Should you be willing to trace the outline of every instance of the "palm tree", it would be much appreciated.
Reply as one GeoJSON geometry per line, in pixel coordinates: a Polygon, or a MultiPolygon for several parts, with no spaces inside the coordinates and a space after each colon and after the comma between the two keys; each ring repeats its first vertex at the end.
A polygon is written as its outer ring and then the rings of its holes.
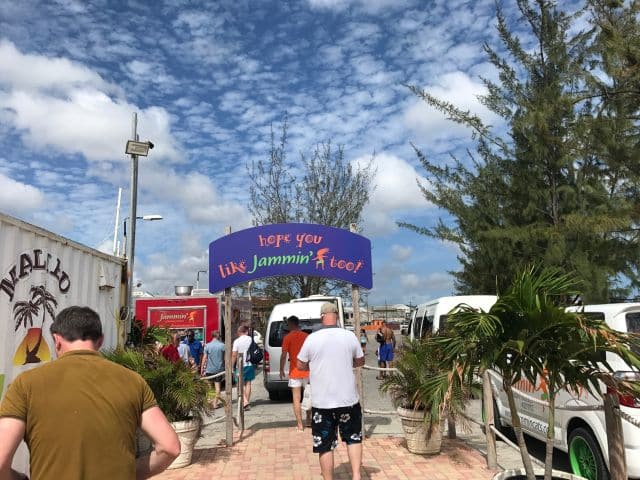
{"type": "MultiPolygon", "coordinates": [[[[463,305],[449,315],[445,337],[439,340],[447,355],[466,376],[472,376],[488,369],[498,370],[502,377],[502,385],[508,401],[513,426],[528,480],[535,480],[532,463],[526,448],[512,386],[522,378],[535,385],[539,381],[547,382],[549,409],[545,464],[545,479],[551,479],[555,409],[554,402],[557,394],[565,388],[575,391],[582,387],[594,394],[601,394],[599,380],[613,385],[612,369],[606,362],[599,364],[603,352],[615,352],[631,365],[640,367],[640,358],[629,348],[638,345],[638,338],[610,329],[603,320],[589,319],[578,313],[566,312],[561,303],[578,293],[578,286],[573,276],[556,269],[530,267],[521,272],[504,295],[500,295],[495,305],[487,313],[463,305]]],[[[626,389],[628,385],[617,386],[626,389]]]]}
{"type": "Polygon", "coordinates": [[[17,331],[21,324],[24,324],[24,328],[27,328],[27,322],[33,328],[33,321],[34,317],[39,313],[39,306],[31,301],[21,301],[15,303],[13,308],[15,324],[15,331],[17,331]]]}
{"type": "Polygon", "coordinates": [[[45,285],[41,285],[39,286],[32,286],[30,290],[31,296],[31,300],[38,308],[42,306],[43,312],[42,324],[38,339],[33,349],[29,350],[27,345],[27,358],[26,363],[39,363],[40,359],[36,356],[42,342],[44,323],[45,325],[47,313],[51,316],[52,320],[55,316],[55,312],[54,307],[57,307],[58,303],[54,296],[47,290],[45,285]]]}

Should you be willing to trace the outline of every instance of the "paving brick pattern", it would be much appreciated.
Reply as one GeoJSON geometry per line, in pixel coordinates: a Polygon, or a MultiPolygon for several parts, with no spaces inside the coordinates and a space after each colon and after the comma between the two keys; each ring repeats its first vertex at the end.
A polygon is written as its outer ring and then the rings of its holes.
{"type": "MultiPolygon", "coordinates": [[[[233,480],[321,480],[317,455],[312,453],[310,431],[298,432],[293,428],[273,428],[245,431],[241,440],[230,449],[223,446],[195,450],[192,465],[182,469],[168,471],[154,478],[168,480],[216,479],[233,480]]],[[[414,455],[408,452],[401,437],[389,436],[375,436],[366,440],[364,448],[362,478],[380,480],[410,480],[419,479],[442,480],[490,480],[495,472],[488,470],[483,457],[460,440],[444,440],[441,455],[429,456],[414,455]]],[[[335,480],[352,479],[346,448],[342,443],[335,451],[335,480]]]]}

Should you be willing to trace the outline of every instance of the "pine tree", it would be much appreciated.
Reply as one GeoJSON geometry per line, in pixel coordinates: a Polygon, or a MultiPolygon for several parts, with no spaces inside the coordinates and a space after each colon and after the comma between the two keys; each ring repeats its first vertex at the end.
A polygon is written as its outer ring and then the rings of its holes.
{"type": "MultiPolygon", "coordinates": [[[[527,264],[538,264],[576,271],[583,282],[584,301],[607,301],[617,276],[623,274],[634,283],[637,252],[632,257],[629,236],[617,232],[630,230],[634,223],[621,191],[612,192],[606,164],[627,163],[619,158],[611,162],[593,147],[596,123],[592,111],[601,104],[592,93],[594,82],[585,67],[597,56],[599,37],[597,27],[568,37],[576,18],[586,14],[585,9],[570,16],[550,0],[518,0],[517,4],[530,34],[523,39],[512,32],[500,7],[497,11],[497,28],[505,56],[487,44],[484,48],[489,60],[498,70],[499,83],[483,79],[488,93],[480,99],[484,105],[503,119],[509,132],[503,139],[477,117],[414,87],[410,87],[414,93],[454,121],[470,127],[477,141],[477,153],[469,153],[471,161],[456,160],[452,166],[443,167],[428,159],[417,148],[418,156],[430,176],[428,185],[423,188],[423,196],[455,218],[453,224],[440,223],[432,228],[399,223],[420,233],[456,243],[461,247],[461,270],[454,273],[460,293],[486,293],[503,291],[510,279],[527,264]]],[[[619,167],[621,187],[630,176],[619,167]]]]}

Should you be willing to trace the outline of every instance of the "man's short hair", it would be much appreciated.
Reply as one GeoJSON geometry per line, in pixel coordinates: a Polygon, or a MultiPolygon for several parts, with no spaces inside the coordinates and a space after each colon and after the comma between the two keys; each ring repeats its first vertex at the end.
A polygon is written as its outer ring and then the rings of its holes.
{"type": "Polygon", "coordinates": [[[66,308],[59,312],[50,328],[51,334],[58,334],[67,341],[86,340],[98,341],[103,335],[102,327],[99,315],[95,311],[88,307],[73,306],[66,308]]]}
{"type": "Polygon", "coordinates": [[[217,330],[216,330],[211,333],[211,337],[212,339],[216,339],[220,337],[220,332],[217,330]]]}
{"type": "Polygon", "coordinates": [[[187,332],[187,336],[191,336],[194,335],[195,337],[195,333],[194,330],[190,329],[187,332]]]}
{"type": "Polygon", "coordinates": [[[238,327],[238,331],[244,334],[247,334],[249,331],[249,327],[246,325],[241,325],[238,327]]]}
{"type": "Polygon", "coordinates": [[[321,307],[321,316],[322,314],[333,313],[338,314],[338,310],[336,305],[335,304],[330,302],[325,302],[321,307]]]}
{"type": "Polygon", "coordinates": [[[297,326],[299,326],[299,319],[297,316],[293,315],[292,315],[287,318],[287,322],[291,322],[293,324],[297,326]]]}

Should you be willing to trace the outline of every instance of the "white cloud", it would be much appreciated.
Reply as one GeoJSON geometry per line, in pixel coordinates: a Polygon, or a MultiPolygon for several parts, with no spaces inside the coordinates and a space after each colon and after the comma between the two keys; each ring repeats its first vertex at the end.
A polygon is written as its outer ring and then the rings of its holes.
{"type": "Polygon", "coordinates": [[[26,91],[38,91],[42,89],[64,93],[70,89],[90,86],[114,91],[115,89],[102,79],[97,73],[86,67],[64,58],[49,58],[41,55],[25,54],[19,51],[14,44],[3,39],[0,43],[0,85],[6,85],[26,91]]]}
{"type": "MultiPolygon", "coordinates": [[[[477,114],[486,124],[495,124],[500,119],[479,102],[478,96],[486,93],[486,89],[481,82],[472,80],[466,73],[458,71],[452,73],[448,73],[441,76],[436,84],[426,86],[424,90],[439,99],[451,103],[464,111],[468,110],[473,114],[477,114]]],[[[445,115],[418,98],[404,113],[404,122],[406,126],[419,136],[419,142],[460,139],[467,138],[471,135],[469,129],[446,119],[445,115]]]]}
{"type": "Polygon", "coordinates": [[[392,244],[391,249],[392,255],[394,259],[401,262],[407,260],[411,255],[414,249],[410,246],[404,246],[396,244],[392,244]]]}
{"type": "Polygon", "coordinates": [[[420,278],[417,274],[413,273],[407,273],[400,276],[400,281],[403,287],[414,289],[420,286],[421,282],[420,278]]]}
{"type": "Polygon", "coordinates": [[[249,213],[241,204],[222,198],[218,190],[210,178],[200,173],[179,174],[174,171],[165,169],[150,168],[144,172],[144,176],[139,186],[148,193],[165,201],[178,200],[184,210],[186,218],[197,224],[212,224],[216,223],[233,226],[234,230],[248,227],[251,223],[249,213]]]}
{"type": "Polygon", "coordinates": [[[81,65],[62,58],[51,59],[44,56],[25,54],[18,51],[12,43],[4,41],[0,43],[0,88],[0,110],[6,110],[9,122],[20,132],[27,148],[43,150],[52,148],[61,153],[72,154],[80,153],[89,161],[124,160],[124,148],[126,140],[130,138],[132,112],[138,111],[139,134],[142,140],[151,139],[156,145],[151,157],[178,162],[181,158],[176,141],[171,132],[171,117],[163,107],[151,107],[142,109],[112,95],[119,89],[104,81],[98,74],[81,65]]]}
{"type": "Polygon", "coordinates": [[[404,7],[408,2],[401,0],[307,0],[312,9],[341,11],[351,7],[355,7],[363,10],[369,13],[376,13],[382,10],[393,8],[397,8],[404,7]]]}
{"type": "Polygon", "coordinates": [[[38,189],[30,185],[25,184],[15,180],[1,173],[0,174],[0,211],[5,211],[13,213],[22,213],[30,211],[40,207],[43,203],[44,197],[43,193],[38,189]]]}
{"type": "Polygon", "coordinates": [[[419,303],[442,296],[451,295],[454,291],[453,278],[447,272],[433,271],[429,273],[411,268],[407,265],[401,265],[394,261],[387,261],[375,269],[374,286],[371,292],[370,302],[380,304],[385,301],[396,302],[405,302],[419,303]]]}
{"type": "MultiPolygon", "coordinates": [[[[383,153],[375,156],[373,160],[376,175],[374,181],[375,189],[372,194],[369,203],[365,208],[364,216],[365,232],[373,236],[391,233],[397,228],[395,222],[399,213],[408,209],[424,209],[430,206],[424,198],[417,184],[418,179],[423,185],[428,183],[426,179],[418,174],[415,168],[404,160],[394,155],[383,153]]],[[[369,161],[369,157],[361,157],[352,162],[356,165],[363,165],[369,161]]]]}

